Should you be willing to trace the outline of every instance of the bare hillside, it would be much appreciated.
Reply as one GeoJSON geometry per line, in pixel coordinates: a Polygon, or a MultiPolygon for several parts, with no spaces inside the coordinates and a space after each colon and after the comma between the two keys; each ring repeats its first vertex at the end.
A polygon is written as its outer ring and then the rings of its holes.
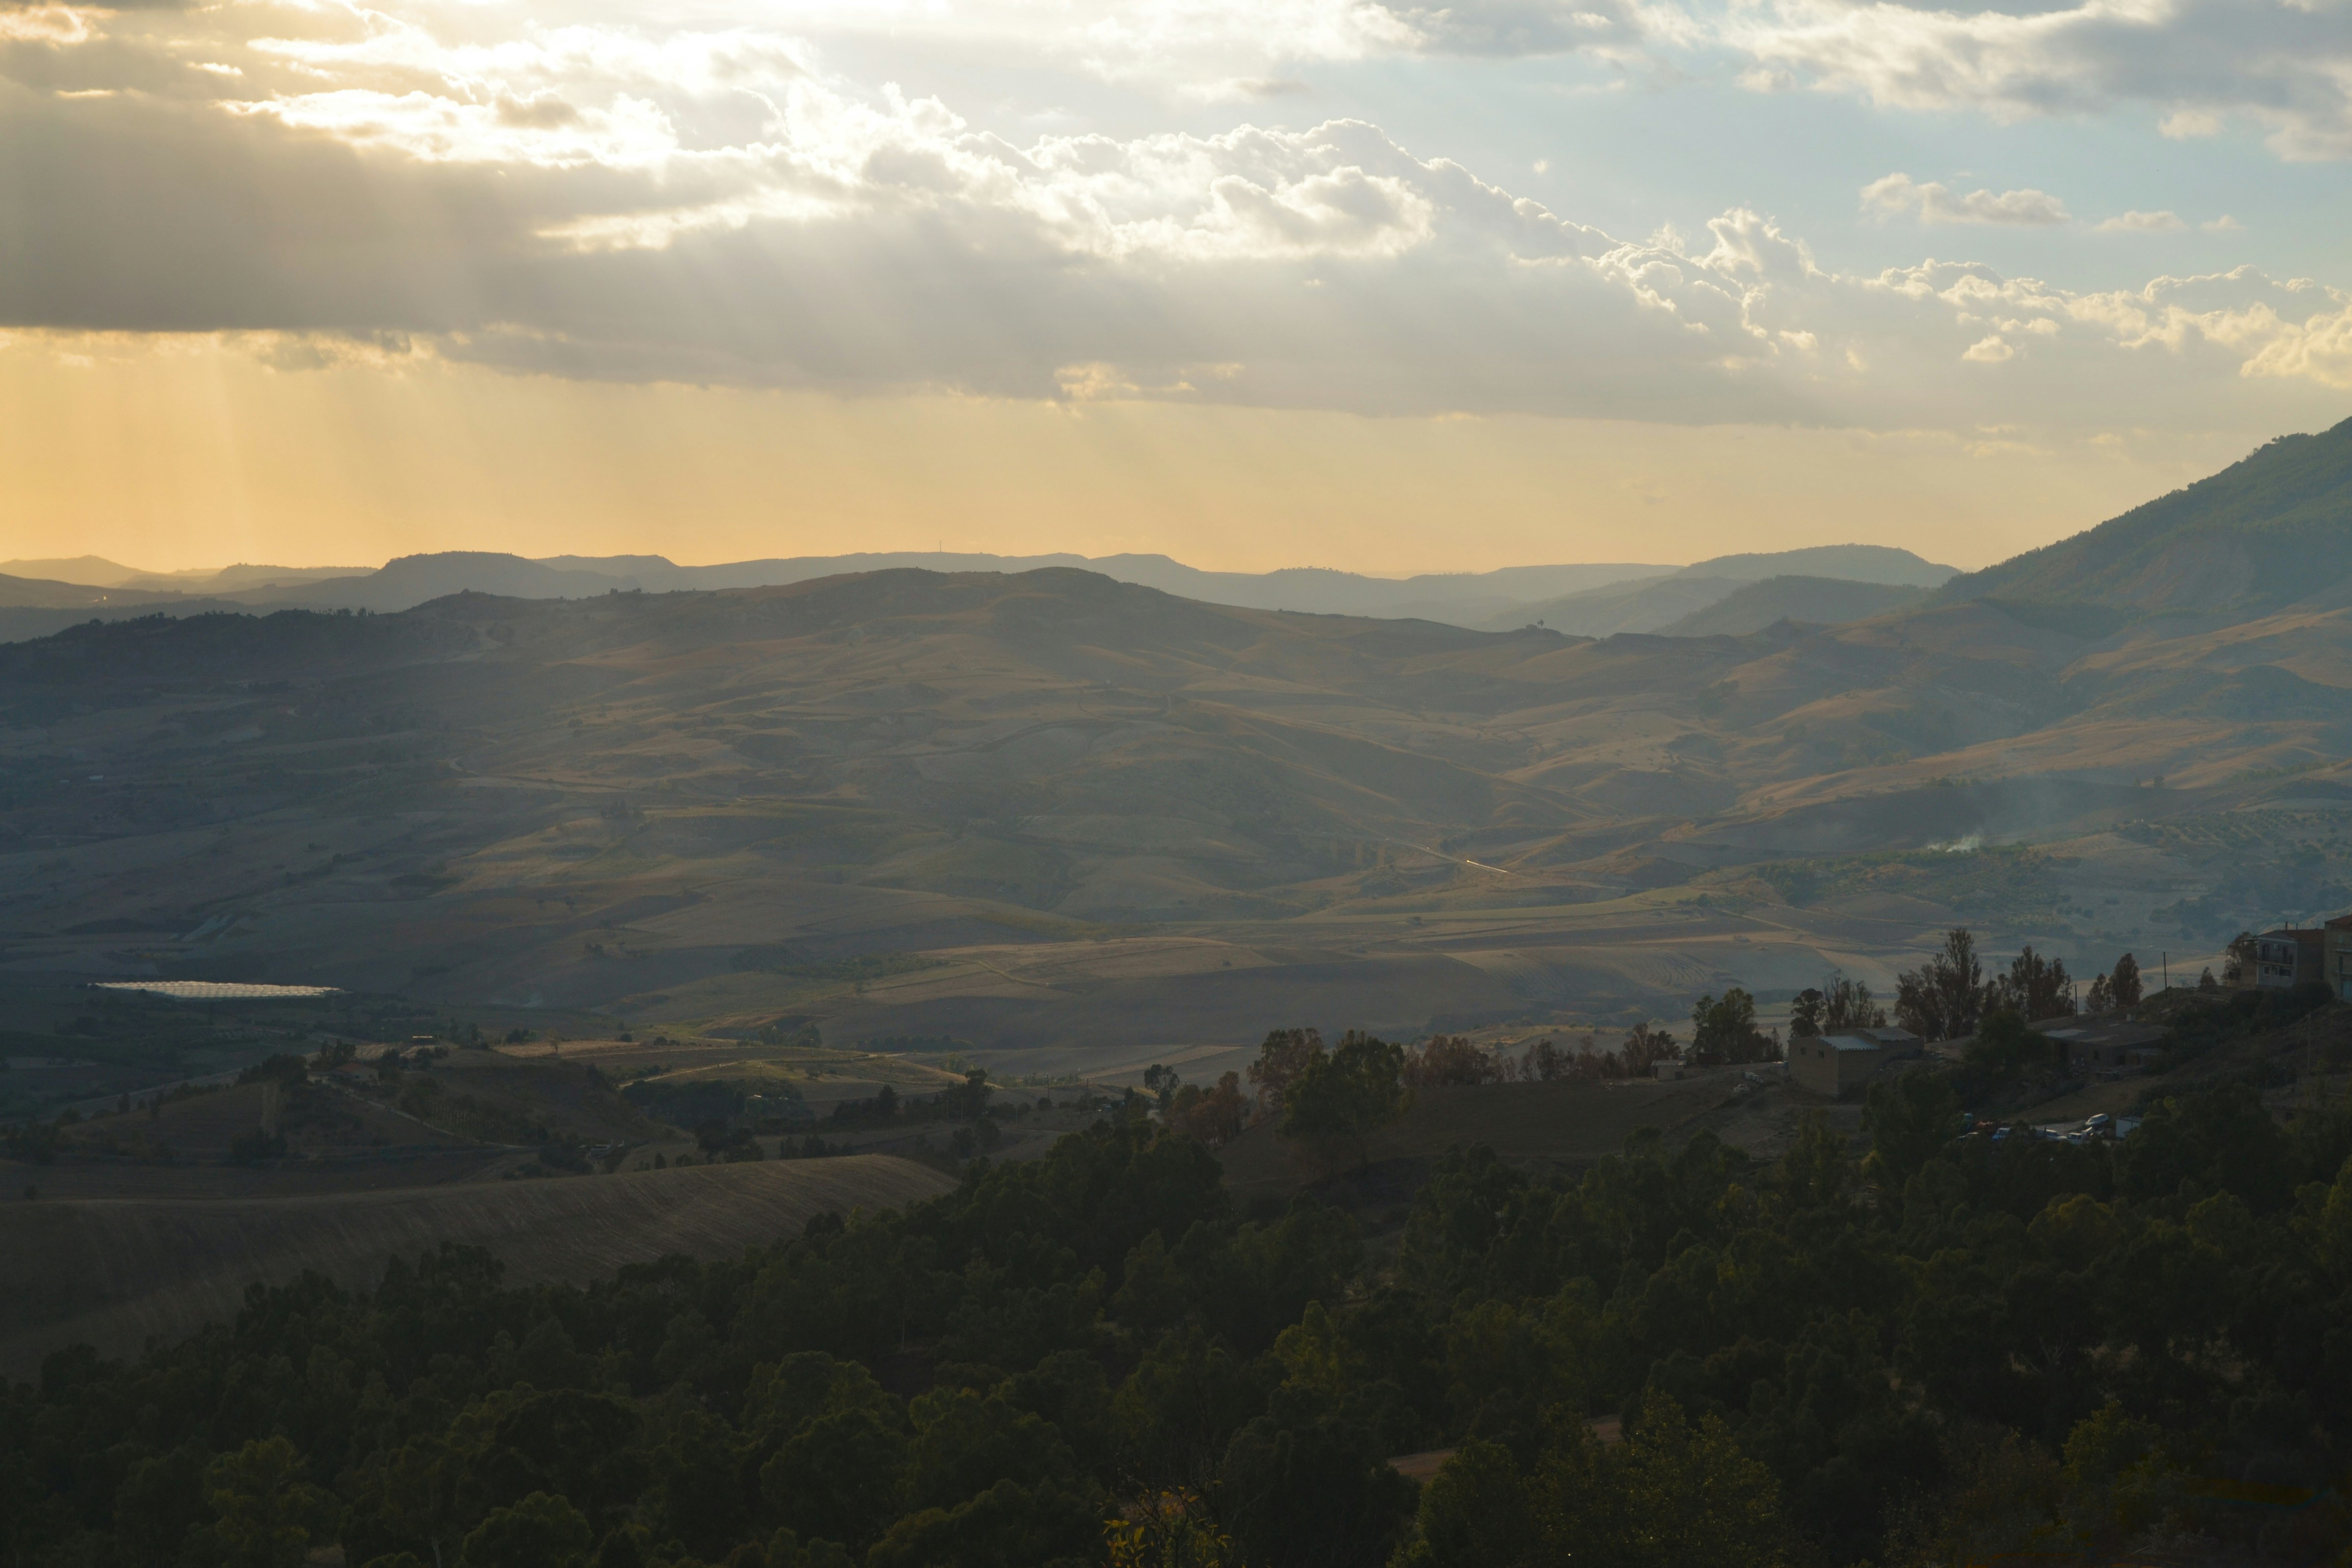
{"type": "Polygon", "coordinates": [[[1058,568],[1013,576],[894,571],[759,589],[531,601],[460,595],[399,615],[225,616],[92,626],[0,652],[0,896],[13,913],[1,973],[295,980],[343,986],[441,1012],[584,1010],[641,1028],[780,1039],[813,1025],[835,1044],[900,1040],[934,1051],[1230,1048],[1289,1021],[1406,1031],[1560,1014],[1600,1023],[1682,1011],[1703,990],[1792,991],[1840,968],[1882,987],[1949,922],[2105,966],[2126,948],[2210,951],[2245,921],[2351,901],[2352,850],[2328,824],[2352,721],[2352,611],[2313,603],[2252,617],[2132,617],[1976,600],[1829,627],[1779,625],[1743,637],[1572,637],[1214,606],[1058,568]]]}

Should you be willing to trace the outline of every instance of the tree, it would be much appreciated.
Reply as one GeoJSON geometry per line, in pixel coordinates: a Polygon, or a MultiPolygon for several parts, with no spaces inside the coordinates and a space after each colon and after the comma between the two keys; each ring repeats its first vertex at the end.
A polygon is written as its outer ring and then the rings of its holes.
{"type": "Polygon", "coordinates": [[[1204,1499],[1190,1489],[1178,1488],[1143,1496],[1126,1505],[1121,1515],[1104,1525],[1108,1568],[1228,1568],[1235,1563],[1234,1543],[1217,1523],[1204,1499]]]}
{"type": "Polygon", "coordinates": [[[1774,1060],[1780,1055],[1775,1042],[1756,1027],[1753,997],[1742,988],[1731,987],[1719,1001],[1711,995],[1702,995],[1693,1008],[1693,1055],[1701,1058],[1712,1057],[1735,1064],[1774,1060]]]}
{"type": "Polygon", "coordinates": [[[1966,927],[1948,930],[1943,948],[1917,969],[1904,972],[1898,977],[1895,1008],[1896,1020],[1905,1027],[1928,1040],[1956,1039],[1972,1032],[1983,1010],[1985,987],[1972,934],[1966,927]]]}
{"type": "Polygon", "coordinates": [[[1792,1038],[1809,1038],[1820,1037],[1824,1031],[1822,1026],[1827,999],[1820,989],[1809,988],[1799,993],[1791,1001],[1790,1032],[1792,1038]]]}
{"type": "Polygon", "coordinates": [[[1270,1117],[1281,1115],[1289,1086],[1324,1049],[1318,1030],[1295,1028],[1271,1030],[1261,1046],[1259,1059],[1247,1068],[1248,1081],[1257,1089],[1263,1113],[1270,1117]]]}
{"type": "Polygon", "coordinates": [[[1213,1146],[1229,1141],[1241,1132],[1247,1106],[1237,1073],[1229,1071],[1222,1075],[1213,1088],[1204,1089],[1197,1084],[1185,1084],[1176,1090],[1167,1110],[1168,1125],[1183,1135],[1213,1146]]]}
{"type": "Polygon", "coordinates": [[[1334,1051],[1314,1055],[1285,1092],[1281,1135],[1309,1146],[1328,1164],[1351,1157],[1360,1163],[1366,1157],[1366,1141],[1373,1131],[1396,1121],[1410,1104],[1411,1095],[1402,1083],[1403,1048],[1357,1031],[1349,1031],[1334,1051]]]}
{"type": "Polygon", "coordinates": [[[1413,1089],[1496,1082],[1502,1077],[1502,1065],[1496,1058],[1474,1045],[1467,1037],[1438,1035],[1428,1040],[1419,1051],[1408,1053],[1404,1058],[1403,1082],[1413,1089]]]}
{"type": "Polygon", "coordinates": [[[885,1412],[861,1405],[822,1416],[800,1429],[761,1471],[761,1484],[772,1506],[802,1535],[843,1542],[855,1549],[879,1535],[893,1518],[908,1442],[885,1412]]]}
{"type": "Polygon", "coordinates": [[[1412,1500],[1412,1484],[1388,1465],[1377,1429],[1305,1391],[1286,1390],[1272,1402],[1272,1409],[1237,1432],[1226,1451],[1213,1496],[1221,1517],[1231,1521],[1242,1561],[1296,1568],[1350,1568],[1382,1562],[1406,1518],[1412,1500]]]}
{"type": "Polygon", "coordinates": [[[495,1509],[465,1539],[458,1568],[580,1568],[594,1541],[588,1521],[562,1497],[535,1491],[510,1507],[495,1509]]]}
{"type": "Polygon", "coordinates": [[[1821,1033],[1832,1033],[1885,1026],[1886,1020],[1885,1010],[1876,1005],[1868,986],[1840,973],[1834,973],[1823,999],[1821,1033]]]}
{"type": "Polygon", "coordinates": [[[2053,1053],[2053,1041],[2032,1029],[2017,1011],[2002,1005],[1988,1012],[1977,1025],[1976,1033],[1963,1052],[1963,1061],[1990,1074],[1997,1080],[2010,1080],[2047,1060],[2053,1053]]]}
{"type": "MultiPolygon", "coordinates": [[[[1670,1033],[1638,1023],[1617,1051],[1599,1057],[1597,1077],[1648,1077],[1656,1063],[1678,1059],[1683,1053],[1670,1033]]],[[[1582,1059],[1595,1060],[1588,1051],[1582,1059]]]]}
{"type": "MultiPolygon", "coordinates": [[[[934,1102],[939,1112],[949,1120],[973,1121],[987,1111],[996,1089],[989,1082],[985,1069],[973,1068],[967,1071],[961,1083],[950,1086],[937,1096],[934,1102]]],[[[893,1094],[890,1110],[895,1110],[896,1098],[893,1094]]],[[[877,1109],[881,1109],[877,1096],[877,1109]]]]}
{"type": "Polygon", "coordinates": [[[2231,1082],[2185,1100],[2167,1099],[2148,1110],[2138,1129],[2116,1148],[2117,1187],[2126,1195],[2142,1201],[2172,1196],[2185,1180],[2192,1180],[2207,1192],[2231,1192],[2258,1213],[2282,1208],[2294,1200],[2296,1175],[2292,1147],[2255,1089],[2244,1082],[2231,1082]]]}
{"type": "Polygon", "coordinates": [[[1498,1444],[1472,1440],[1457,1448],[1422,1491],[1417,1514],[1417,1538],[1394,1559],[1395,1568],[1530,1568],[1543,1558],[1543,1542],[1525,1481],[1510,1451],[1498,1444]]]}
{"type": "Polygon", "coordinates": [[[2127,952],[2118,959],[2112,973],[2111,985],[2114,1005],[2121,1010],[2138,1006],[2143,995],[2140,970],[2133,955],[2127,952]]]}
{"type": "Polygon", "coordinates": [[[2063,1478],[2069,1494],[2064,1510],[2079,1541],[2105,1553],[2163,1523],[2188,1500],[2180,1483],[2185,1478],[2166,1460],[2160,1431],[2150,1423],[2130,1416],[2112,1399],[2105,1406],[2074,1426],[2063,1446],[2063,1478]]]}
{"type": "Polygon", "coordinates": [[[283,1435],[253,1441],[212,1461],[203,1475],[204,1500],[216,1517],[206,1531],[227,1568],[294,1568],[305,1561],[312,1544],[331,1535],[339,1510],[332,1495],[308,1482],[301,1456],[283,1435]]]}
{"type": "Polygon", "coordinates": [[[1627,1529],[1618,1545],[1628,1563],[1670,1568],[1704,1563],[1714,1568],[1777,1568],[1786,1561],[1785,1532],[1776,1482],[1766,1468],[1742,1453],[1723,1420],[1710,1414],[1694,1425],[1675,1402],[1654,1391],[1643,1399],[1633,1430],[1615,1457],[1627,1529]]]}
{"type": "Polygon", "coordinates": [[[1952,1088],[1944,1074],[1915,1067],[1891,1082],[1882,1079],[1868,1085],[1863,1123],[1871,1139],[1878,1174],[1891,1191],[1899,1194],[1907,1179],[1917,1173],[1954,1135],[1958,1106],[1952,1088]]]}
{"type": "Polygon", "coordinates": [[[2076,1010],[2069,978],[2063,961],[2040,955],[2028,944],[2012,962],[2007,974],[1993,984],[2001,1004],[2019,1012],[2029,1021],[2074,1014],[2076,1010]]]}

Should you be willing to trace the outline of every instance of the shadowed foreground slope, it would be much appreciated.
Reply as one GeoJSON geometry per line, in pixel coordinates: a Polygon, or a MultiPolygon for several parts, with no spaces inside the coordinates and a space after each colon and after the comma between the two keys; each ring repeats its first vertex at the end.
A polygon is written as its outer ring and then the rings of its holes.
{"type": "Polygon", "coordinates": [[[180,1339],[206,1322],[234,1320],[250,1283],[283,1284],[310,1270],[350,1289],[372,1289],[390,1258],[413,1258],[445,1242],[489,1247],[505,1265],[508,1284],[581,1283],[673,1253],[712,1258],[796,1234],[818,1214],[898,1206],[948,1191],[953,1181],[932,1169],[887,1156],[855,1156],[820,1161],[736,1164],[563,1180],[491,1183],[253,1200],[69,1200],[9,1204],[0,1209],[0,1256],[8,1258],[9,1289],[0,1293],[0,1376],[28,1376],[50,1350],[85,1341],[110,1357],[135,1353],[149,1338],[180,1339]]]}

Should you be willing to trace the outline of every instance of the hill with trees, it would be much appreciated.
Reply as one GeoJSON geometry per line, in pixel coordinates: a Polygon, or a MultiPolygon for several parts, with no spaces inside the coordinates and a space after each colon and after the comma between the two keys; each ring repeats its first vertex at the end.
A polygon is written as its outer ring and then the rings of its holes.
{"type": "Polygon", "coordinates": [[[2188,611],[2245,617],[2318,596],[2339,595],[2352,576],[2352,419],[2322,433],[2278,437],[2231,468],[2059,542],[1950,581],[1937,596],[1948,604],[1987,598],[2034,606],[2094,605],[2141,612],[2188,611]]]}

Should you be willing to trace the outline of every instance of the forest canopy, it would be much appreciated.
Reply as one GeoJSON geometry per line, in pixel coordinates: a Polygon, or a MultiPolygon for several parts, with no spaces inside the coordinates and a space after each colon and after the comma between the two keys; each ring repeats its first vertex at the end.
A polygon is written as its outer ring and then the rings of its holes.
{"type": "MultiPolygon", "coordinates": [[[[1115,1563],[1261,1568],[1920,1564],[2211,1539],[2309,1563],[2343,1549],[2352,1339],[2352,1115],[2317,1104],[2283,1125],[2242,1085],[2158,1104],[2122,1143],[1948,1138],[1949,1093],[1918,1073],[1872,1100],[1866,1156],[1817,1123],[1783,1159],[1761,1163],[1704,1133],[1679,1146],[1648,1132],[1574,1180],[1539,1180],[1475,1147],[1446,1154],[1380,1247],[1349,1214],[1307,1198],[1238,1213],[1204,1144],[1136,1117],[1105,1121],[1027,1163],[975,1162],[953,1194],[904,1211],[820,1217],[802,1235],[718,1262],[670,1258],[585,1288],[503,1288],[495,1258],[445,1247],[354,1296],[317,1278],[249,1293],[238,1319],[121,1364],[68,1350],[7,1394],[0,1432],[0,1547],[10,1563],[294,1566],[331,1542],[352,1567],[947,1568],[1115,1563]],[[1390,1458],[1446,1449],[1453,1454],[1418,1490],[1390,1458]]],[[[1334,1060],[1287,1087],[1351,1103],[1334,1060]]]]}

